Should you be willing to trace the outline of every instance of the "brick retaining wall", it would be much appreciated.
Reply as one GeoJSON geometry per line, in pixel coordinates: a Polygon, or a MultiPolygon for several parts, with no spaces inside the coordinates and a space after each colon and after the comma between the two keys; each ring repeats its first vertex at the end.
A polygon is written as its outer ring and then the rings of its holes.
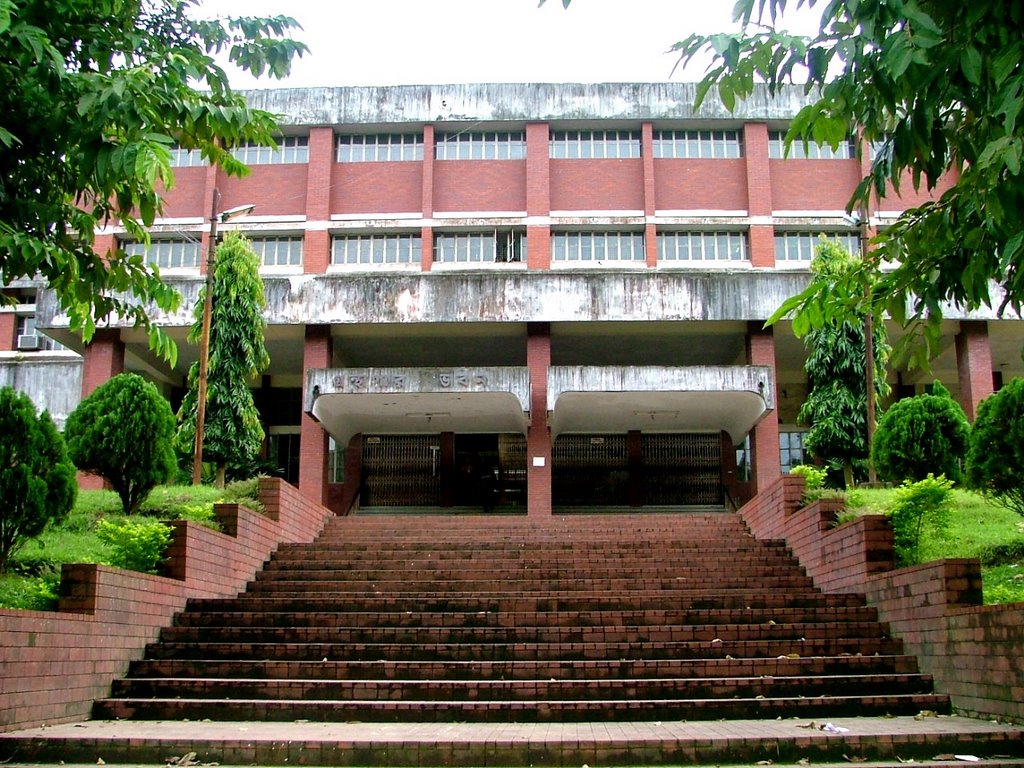
{"type": "Polygon", "coordinates": [[[883,516],[865,516],[837,527],[832,527],[841,503],[827,498],[800,508],[804,478],[787,475],[739,510],[753,533],[759,538],[784,540],[818,586],[827,592],[863,592],[895,635],[903,640],[907,652],[918,657],[922,671],[933,675],[937,690],[950,695],[957,710],[975,716],[1024,722],[1024,603],[998,606],[982,606],[982,583],[977,559],[950,559],[894,570],[892,530],[883,516]]]}
{"type": "Polygon", "coordinates": [[[167,625],[190,597],[229,596],[241,590],[280,542],[312,541],[331,512],[308,501],[293,487],[278,479],[261,479],[260,492],[267,514],[259,514],[235,504],[217,505],[215,510],[226,532],[219,533],[193,523],[175,522],[165,576],[154,576],[97,565],[65,565],[62,575],[62,598],[58,612],[0,610],[0,731],[88,719],[93,700],[108,695],[112,679],[124,675],[129,661],[140,657],[145,644],[156,639],[160,628],[167,625]]]}

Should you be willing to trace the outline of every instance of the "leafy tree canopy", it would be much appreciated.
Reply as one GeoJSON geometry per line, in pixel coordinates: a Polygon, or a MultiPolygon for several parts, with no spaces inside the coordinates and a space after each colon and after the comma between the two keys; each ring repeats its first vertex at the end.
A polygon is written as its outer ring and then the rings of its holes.
{"type": "Polygon", "coordinates": [[[73,506],[77,491],[74,466],[68,458],[65,444],[47,412],[37,415],[34,405],[28,396],[4,386],[0,391],[0,466],[0,572],[4,571],[10,555],[26,540],[41,533],[49,521],[63,519],[73,506]]]}
{"type": "Polygon", "coordinates": [[[1001,389],[981,402],[971,435],[967,464],[968,479],[972,486],[1002,505],[1024,516],[1024,378],[1013,379],[1001,389]]]}
{"type": "MultiPolygon", "coordinates": [[[[217,464],[217,486],[223,488],[226,465],[251,461],[258,454],[265,434],[248,384],[270,365],[264,339],[265,320],[262,314],[265,303],[264,287],[259,273],[260,261],[246,238],[239,232],[228,233],[217,249],[213,284],[203,448],[203,460],[217,464]]],[[[178,445],[183,452],[192,452],[195,442],[197,411],[199,362],[192,364],[189,374],[189,388],[179,411],[178,445]]],[[[201,336],[205,286],[194,305],[195,321],[190,331],[189,341],[199,343],[201,336]]]]}
{"type": "Polygon", "coordinates": [[[89,340],[97,322],[113,312],[149,329],[151,346],[173,360],[175,347],[146,317],[146,303],[172,310],[180,301],[179,295],[160,281],[157,269],[121,250],[97,254],[92,249],[97,229],[119,221],[131,238],[142,241],[161,208],[161,189],[172,186],[171,146],[195,149],[234,176],[247,171],[227,150],[244,142],[271,143],[276,123],[269,113],[248,108],[212,56],[225,51],[231,63],[256,75],[286,76],[292,59],[307,48],[285,36],[298,25],[287,16],[206,20],[193,18],[194,0],[0,0],[0,159],[0,279],[7,281],[39,275],[54,289],[73,326],[89,340]]]}
{"type": "Polygon", "coordinates": [[[132,514],[154,487],[171,479],[177,468],[174,450],[175,418],[169,403],[152,383],[133,373],[124,373],[111,378],[86,397],[70,415],[65,426],[65,436],[71,458],[80,469],[97,474],[108,480],[119,496],[125,514],[132,514]]]}
{"type": "Polygon", "coordinates": [[[858,211],[872,200],[910,183],[932,189],[941,176],[950,174],[955,183],[936,200],[908,210],[874,240],[873,258],[826,291],[818,284],[786,303],[773,320],[794,312],[818,328],[829,318],[866,303],[922,333],[926,344],[917,346],[918,363],[938,347],[943,301],[971,309],[986,305],[1019,311],[1024,300],[1024,190],[1021,175],[1024,150],[1024,36],[1024,6],[1017,0],[979,0],[966,4],[934,0],[829,0],[737,0],[733,13],[742,26],[740,32],[690,36],[674,46],[684,64],[709,51],[714,58],[699,88],[698,104],[713,86],[728,109],[751,93],[760,81],[775,95],[786,84],[798,82],[816,98],[795,116],[786,140],[835,144],[856,131],[875,148],[869,175],[859,184],[847,207],[858,211]],[[819,32],[808,38],[775,29],[791,6],[823,7],[819,32]],[[884,261],[888,266],[867,298],[865,288],[884,261]],[[1000,286],[992,299],[990,280],[1000,286]]]}

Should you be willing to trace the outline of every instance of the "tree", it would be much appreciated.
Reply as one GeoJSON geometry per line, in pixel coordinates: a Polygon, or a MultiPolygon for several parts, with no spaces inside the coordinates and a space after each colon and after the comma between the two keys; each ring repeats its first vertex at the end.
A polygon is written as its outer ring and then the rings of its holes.
{"type": "Polygon", "coordinates": [[[269,113],[248,108],[211,55],[227,49],[230,62],[254,74],[287,75],[292,57],[304,53],[305,46],[284,37],[297,23],[285,16],[214,21],[191,18],[195,0],[0,0],[0,177],[0,274],[4,281],[39,275],[53,288],[71,323],[88,341],[100,319],[116,314],[148,329],[151,346],[173,360],[175,345],[147,319],[146,305],[151,302],[164,309],[174,309],[181,299],[140,256],[129,256],[119,247],[105,254],[92,251],[96,230],[118,220],[131,238],[146,242],[148,228],[161,210],[161,190],[173,184],[170,149],[174,144],[196,150],[231,174],[241,175],[248,170],[228,150],[244,142],[271,143],[276,124],[269,113]]]}
{"type": "MultiPolygon", "coordinates": [[[[804,339],[807,352],[805,368],[808,377],[809,393],[798,414],[800,420],[810,425],[803,444],[814,456],[829,463],[842,467],[846,486],[851,487],[854,481],[854,462],[868,457],[865,322],[861,319],[835,319],[809,331],[804,339]]],[[[838,241],[822,238],[811,265],[813,282],[828,285],[843,279],[849,271],[858,268],[860,260],[848,252],[838,241]]],[[[883,327],[875,326],[874,339],[875,391],[880,396],[886,395],[885,366],[888,351],[883,327]]]]}
{"type": "Polygon", "coordinates": [[[68,458],[65,444],[46,411],[37,416],[35,408],[28,396],[4,386],[0,391],[0,466],[0,573],[5,570],[10,557],[25,540],[41,533],[49,521],[63,519],[74,505],[77,489],[74,466],[68,458]]]}
{"type": "Polygon", "coordinates": [[[967,471],[969,484],[1002,505],[1024,516],[1024,378],[1015,378],[1002,388],[981,402],[971,435],[970,449],[967,458],[967,471]]]}
{"type": "Polygon", "coordinates": [[[871,449],[875,467],[882,478],[895,482],[924,480],[929,474],[943,475],[953,482],[961,482],[963,478],[961,463],[969,448],[970,426],[962,408],[939,381],[935,381],[930,394],[923,394],[897,401],[883,414],[871,449]]]}
{"type": "Polygon", "coordinates": [[[79,469],[104,477],[119,495],[124,514],[133,514],[155,485],[171,480],[176,470],[176,459],[174,451],[175,419],[169,404],[153,384],[136,374],[124,373],[111,378],[87,396],[69,416],[65,428],[65,434],[71,459],[79,469]]]}
{"type": "MultiPolygon", "coordinates": [[[[265,302],[263,283],[259,273],[260,262],[244,235],[230,232],[216,251],[207,379],[207,400],[204,426],[203,459],[217,464],[217,487],[223,487],[226,468],[229,463],[251,461],[261,449],[264,433],[249,385],[250,381],[270,365],[263,334],[266,323],[262,313],[265,302]]],[[[178,414],[178,444],[182,451],[192,452],[195,441],[197,410],[198,361],[189,370],[189,388],[178,414]]],[[[188,339],[196,344],[201,338],[205,287],[195,303],[195,320],[188,339]]]]}
{"type": "MultiPolygon", "coordinates": [[[[1001,315],[1008,307],[1020,312],[1024,291],[1024,193],[1021,172],[1024,149],[1024,37],[1024,6],[1016,0],[979,0],[966,5],[938,0],[902,0],[896,3],[846,0],[824,3],[819,32],[808,39],[775,29],[787,9],[787,0],[737,0],[733,14],[742,26],[740,32],[690,36],[674,46],[684,63],[708,51],[714,57],[698,89],[698,105],[713,86],[729,110],[763,81],[772,95],[789,83],[804,80],[803,89],[815,98],[793,118],[786,140],[835,144],[855,132],[874,148],[870,172],[853,194],[847,209],[859,210],[907,182],[932,189],[943,175],[956,181],[939,199],[906,211],[875,239],[872,259],[827,289],[817,283],[785,303],[770,323],[793,312],[817,326],[867,303],[913,329],[907,341],[923,338],[925,345],[913,345],[919,362],[938,349],[943,301],[971,309],[993,304],[1001,315]],[[876,265],[885,262],[893,268],[883,273],[869,295],[863,289],[875,279],[876,265]],[[998,285],[994,300],[990,280],[998,285]]],[[[798,0],[796,6],[819,6],[818,0],[798,0]]]]}

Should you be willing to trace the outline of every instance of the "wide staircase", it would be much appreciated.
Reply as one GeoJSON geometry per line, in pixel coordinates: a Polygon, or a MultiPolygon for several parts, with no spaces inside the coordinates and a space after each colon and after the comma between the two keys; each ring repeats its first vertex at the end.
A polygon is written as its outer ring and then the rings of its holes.
{"type": "Polygon", "coordinates": [[[245,592],[232,599],[194,599],[95,709],[95,717],[152,720],[511,723],[806,718],[912,715],[949,712],[949,698],[932,692],[932,684],[859,596],[822,594],[780,543],[754,540],[736,514],[567,515],[543,520],[506,516],[373,515],[332,519],[314,544],[282,545],[245,592]]]}

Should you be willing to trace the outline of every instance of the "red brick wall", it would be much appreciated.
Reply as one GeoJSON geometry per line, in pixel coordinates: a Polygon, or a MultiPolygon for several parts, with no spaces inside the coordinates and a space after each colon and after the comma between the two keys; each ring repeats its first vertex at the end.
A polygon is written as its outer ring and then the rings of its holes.
{"type": "Polygon", "coordinates": [[[280,542],[312,541],[331,512],[304,499],[295,488],[278,479],[261,479],[261,496],[267,510],[264,516],[234,505],[218,505],[217,513],[228,533],[215,532],[192,523],[175,523],[167,576],[153,576],[96,565],[65,565],[62,584],[63,598],[58,612],[0,610],[0,731],[88,719],[93,701],[109,694],[111,681],[125,673],[129,661],[140,657],[145,644],[156,639],[160,628],[167,625],[190,597],[232,595],[238,593],[280,542]]]}
{"type": "Polygon", "coordinates": [[[480,160],[474,161],[444,160],[434,162],[433,212],[522,211],[526,211],[526,161],[503,160],[480,160]]]}
{"type": "Polygon", "coordinates": [[[551,490],[552,479],[551,436],[547,421],[547,378],[551,357],[551,346],[550,329],[547,324],[537,323],[528,326],[527,364],[529,368],[531,395],[531,422],[528,429],[527,448],[527,509],[530,516],[548,516],[552,513],[551,490]],[[534,466],[534,458],[543,459],[543,466],[534,466]]]}
{"type": "Polygon", "coordinates": [[[395,213],[419,212],[421,208],[424,177],[424,164],[416,162],[337,163],[334,167],[331,195],[331,212],[344,214],[395,213]]]}
{"type": "Polygon", "coordinates": [[[912,181],[912,176],[908,171],[901,179],[899,195],[889,185],[886,196],[878,204],[878,209],[884,211],[900,211],[918,206],[929,200],[938,199],[946,191],[956,183],[957,175],[953,173],[942,176],[938,181],[934,190],[928,191],[923,177],[920,190],[915,190],[912,181]]]}
{"type": "Polygon", "coordinates": [[[300,215],[306,213],[307,176],[308,164],[282,164],[278,165],[251,165],[251,173],[242,179],[233,179],[228,183],[221,183],[220,188],[222,195],[220,210],[227,210],[240,205],[256,204],[254,215],[262,216],[285,215],[300,215]]]}
{"type": "Polygon", "coordinates": [[[550,197],[552,210],[644,211],[643,161],[639,159],[572,159],[568,160],[551,160],[550,165],[550,197]]]}
{"type": "Polygon", "coordinates": [[[838,527],[831,527],[837,510],[841,508],[839,500],[824,500],[798,510],[804,479],[787,475],[743,507],[739,512],[757,538],[784,540],[818,586],[827,592],[861,592],[904,645],[905,651],[917,657],[923,672],[933,675],[936,689],[951,696],[955,708],[969,714],[1024,722],[1024,663],[1020,651],[1024,646],[1024,603],[1002,606],[980,606],[983,589],[977,560],[943,560],[893,571],[892,531],[885,517],[866,516],[838,527]]]}
{"type": "Polygon", "coordinates": [[[658,210],[745,210],[748,206],[746,165],[743,159],[665,159],[654,159],[656,205],[658,210]]]}
{"type": "Polygon", "coordinates": [[[333,128],[320,127],[310,129],[308,149],[309,155],[306,178],[305,214],[308,221],[324,221],[330,219],[332,192],[332,172],[335,165],[335,149],[333,128]]]}
{"type": "Polygon", "coordinates": [[[791,160],[769,160],[771,183],[772,206],[774,210],[844,210],[860,178],[859,162],[855,160],[829,160],[791,159],[791,160]]]}
{"type": "Polygon", "coordinates": [[[16,315],[12,312],[0,313],[0,351],[9,351],[15,348],[16,342],[15,338],[17,327],[17,320],[16,315]]]}
{"type": "Polygon", "coordinates": [[[207,176],[207,169],[204,165],[195,167],[183,167],[174,169],[174,176],[175,182],[173,188],[162,193],[164,204],[163,216],[169,218],[199,217],[208,218],[209,212],[204,206],[204,199],[207,176]]]}
{"type": "Polygon", "coordinates": [[[763,123],[746,123],[744,127],[744,156],[747,193],[748,197],[746,205],[749,216],[759,218],[768,223],[752,223],[749,232],[749,253],[752,266],[766,268],[775,267],[774,230],[770,220],[773,208],[771,180],[771,168],[768,155],[769,142],[767,125],[763,123]]]}

